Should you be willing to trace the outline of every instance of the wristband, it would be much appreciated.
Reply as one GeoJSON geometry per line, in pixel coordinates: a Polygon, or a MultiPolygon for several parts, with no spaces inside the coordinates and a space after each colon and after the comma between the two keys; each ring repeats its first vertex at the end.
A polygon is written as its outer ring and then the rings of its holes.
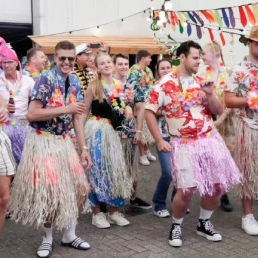
{"type": "Polygon", "coordinates": [[[89,148],[87,146],[83,146],[82,150],[83,149],[84,150],[88,150],[89,148]]]}
{"type": "Polygon", "coordinates": [[[143,132],[140,130],[136,130],[136,132],[141,133],[143,132]]]}

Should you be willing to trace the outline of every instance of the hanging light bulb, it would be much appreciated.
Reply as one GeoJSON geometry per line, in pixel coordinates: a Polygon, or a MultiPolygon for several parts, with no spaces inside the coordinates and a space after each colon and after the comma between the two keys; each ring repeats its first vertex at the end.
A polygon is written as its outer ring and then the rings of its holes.
{"type": "Polygon", "coordinates": [[[166,17],[165,16],[165,11],[161,10],[159,13],[159,17],[162,18],[166,17]]]}
{"type": "Polygon", "coordinates": [[[169,0],[165,0],[164,6],[166,11],[168,11],[172,9],[172,2],[169,0]]]}
{"type": "Polygon", "coordinates": [[[151,21],[151,17],[147,17],[147,21],[150,22],[151,21]]]}

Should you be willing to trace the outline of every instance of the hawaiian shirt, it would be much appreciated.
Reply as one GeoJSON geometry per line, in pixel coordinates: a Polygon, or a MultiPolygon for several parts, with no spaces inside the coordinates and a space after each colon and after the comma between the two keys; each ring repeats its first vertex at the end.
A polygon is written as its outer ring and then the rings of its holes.
{"type": "Polygon", "coordinates": [[[146,69],[141,68],[138,64],[134,64],[130,69],[128,73],[128,76],[126,84],[126,88],[129,89],[132,93],[132,100],[134,103],[145,102],[148,97],[150,91],[153,86],[154,82],[154,78],[151,69],[147,67],[146,69]]]}
{"type": "MultiPolygon", "coordinates": [[[[54,108],[68,105],[77,102],[83,102],[83,97],[79,80],[74,74],[70,74],[67,79],[60,74],[56,67],[54,68],[47,72],[39,78],[35,84],[34,88],[32,92],[32,96],[31,100],[38,100],[42,102],[44,108],[54,108]],[[70,83],[69,84],[66,91],[66,82],[70,83]]],[[[32,122],[31,125],[34,129],[42,131],[49,132],[55,135],[62,135],[68,133],[72,126],[72,114],[66,114],[61,116],[51,119],[47,121],[42,121],[32,122]]]]}
{"type": "Polygon", "coordinates": [[[203,134],[210,132],[214,127],[209,108],[206,95],[201,89],[196,76],[192,76],[181,80],[181,88],[179,84],[178,72],[171,72],[157,81],[154,87],[151,91],[147,102],[144,108],[151,110],[155,113],[157,113],[158,109],[162,107],[165,112],[165,116],[168,127],[169,135],[176,137],[195,138],[203,134]]]}
{"type": "MultiPolygon", "coordinates": [[[[229,77],[227,81],[227,85],[226,90],[234,93],[239,97],[246,97],[247,93],[251,90],[253,84],[254,85],[258,85],[258,66],[257,66],[253,64],[249,61],[244,61],[234,67],[232,73],[229,77]]],[[[256,110],[252,110],[248,107],[244,107],[242,108],[236,109],[236,113],[243,121],[247,123],[248,126],[254,129],[258,129],[258,114],[256,110]]]]}

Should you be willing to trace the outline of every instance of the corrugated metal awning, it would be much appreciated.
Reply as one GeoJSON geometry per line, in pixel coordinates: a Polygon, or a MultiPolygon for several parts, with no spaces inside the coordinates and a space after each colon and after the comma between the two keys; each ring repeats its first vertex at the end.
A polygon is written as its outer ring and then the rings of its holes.
{"type": "Polygon", "coordinates": [[[167,49],[166,45],[159,43],[156,39],[149,37],[132,37],[124,36],[126,37],[118,36],[98,36],[76,35],[72,35],[63,35],[41,36],[28,36],[33,42],[36,45],[43,48],[45,54],[54,54],[54,50],[55,46],[59,41],[66,40],[73,42],[76,46],[80,44],[87,43],[85,44],[94,43],[102,43],[107,46],[110,54],[115,54],[119,53],[128,54],[136,54],[140,49],[144,49],[148,51],[152,54],[165,54],[167,49]]]}

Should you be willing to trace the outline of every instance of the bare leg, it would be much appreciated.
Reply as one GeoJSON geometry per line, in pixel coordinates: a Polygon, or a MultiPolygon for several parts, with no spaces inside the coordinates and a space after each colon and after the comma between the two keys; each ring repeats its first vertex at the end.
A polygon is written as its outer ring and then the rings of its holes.
{"type": "Polygon", "coordinates": [[[193,194],[195,190],[194,186],[193,188],[189,188],[184,191],[184,193],[182,189],[177,189],[177,191],[173,199],[172,204],[172,211],[173,217],[179,219],[184,217],[188,208],[193,194]]]}
{"type": "Polygon", "coordinates": [[[253,200],[246,197],[244,197],[240,200],[242,201],[242,205],[244,216],[244,217],[249,214],[252,214],[253,212],[252,208],[253,204],[253,200]]]}
{"type": "Polygon", "coordinates": [[[11,177],[9,176],[0,176],[0,231],[1,233],[4,224],[7,211],[9,200],[9,193],[10,189],[11,177]]]}

